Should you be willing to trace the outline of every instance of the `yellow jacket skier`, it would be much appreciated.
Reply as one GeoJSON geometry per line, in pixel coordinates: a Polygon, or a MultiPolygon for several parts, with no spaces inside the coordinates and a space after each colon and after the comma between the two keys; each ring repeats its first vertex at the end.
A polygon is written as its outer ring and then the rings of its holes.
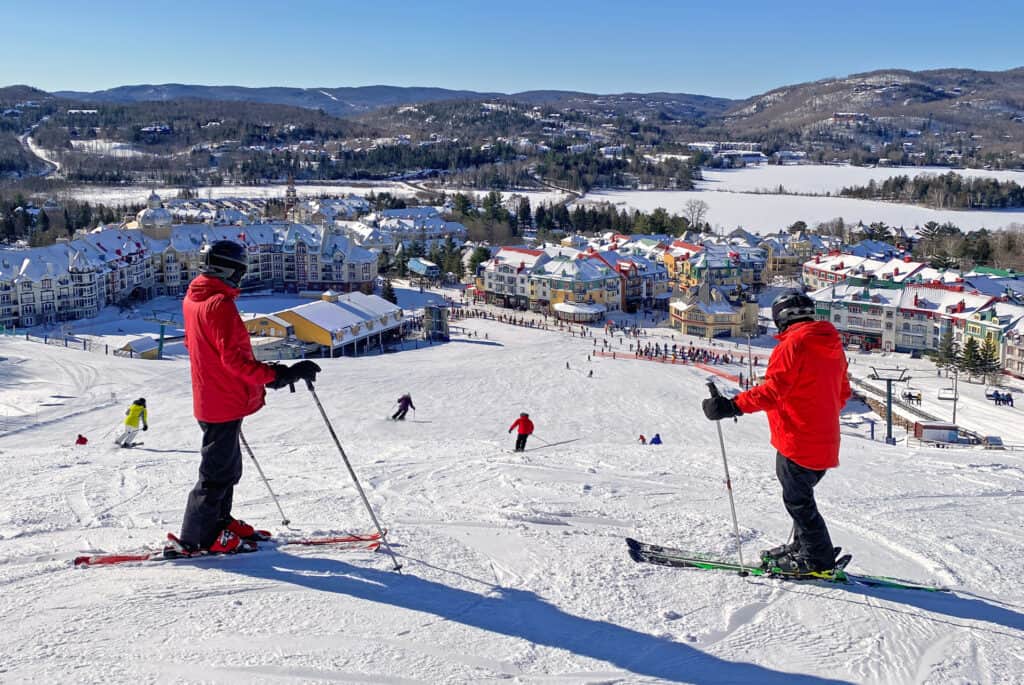
{"type": "Polygon", "coordinates": [[[129,448],[134,446],[134,437],[138,433],[141,420],[143,432],[148,430],[148,415],[145,398],[140,398],[135,400],[125,413],[126,417],[124,421],[124,426],[122,434],[114,442],[122,448],[129,448]]]}

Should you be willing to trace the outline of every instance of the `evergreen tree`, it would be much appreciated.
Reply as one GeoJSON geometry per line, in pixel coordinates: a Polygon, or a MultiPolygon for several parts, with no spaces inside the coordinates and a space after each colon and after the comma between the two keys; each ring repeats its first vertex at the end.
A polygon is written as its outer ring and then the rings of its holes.
{"type": "Polygon", "coordinates": [[[475,214],[470,198],[466,195],[462,193],[456,193],[453,197],[454,211],[457,215],[466,216],[475,214]]]}
{"type": "Polygon", "coordinates": [[[952,327],[948,327],[943,333],[941,337],[935,359],[936,366],[941,369],[947,369],[955,366],[959,355],[958,346],[954,340],[952,327]]]}
{"type": "Polygon", "coordinates": [[[956,367],[961,373],[965,373],[969,376],[977,375],[979,371],[980,359],[980,347],[977,339],[973,337],[968,337],[957,360],[956,367]]]}
{"type": "Polygon", "coordinates": [[[383,286],[382,293],[382,298],[392,303],[397,305],[398,301],[397,295],[390,278],[387,278],[383,286]]]}
{"type": "Polygon", "coordinates": [[[520,230],[530,228],[532,213],[530,201],[528,197],[524,197],[520,202],[517,211],[517,217],[519,228],[520,230]]]}
{"type": "Polygon", "coordinates": [[[987,338],[981,348],[979,354],[979,372],[984,376],[986,383],[993,384],[996,376],[1000,373],[1001,367],[1000,352],[993,338],[987,338]]]}
{"type": "Polygon", "coordinates": [[[470,270],[475,275],[480,264],[490,259],[492,257],[489,249],[485,247],[476,247],[474,250],[470,258],[470,270]]]}

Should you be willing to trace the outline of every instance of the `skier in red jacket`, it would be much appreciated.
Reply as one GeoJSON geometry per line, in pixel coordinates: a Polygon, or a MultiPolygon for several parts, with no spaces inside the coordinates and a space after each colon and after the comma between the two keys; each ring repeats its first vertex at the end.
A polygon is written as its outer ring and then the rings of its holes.
{"type": "Polygon", "coordinates": [[[779,331],[779,344],[772,352],[763,383],[732,398],[716,397],[703,400],[703,410],[708,419],[718,420],[758,411],[767,412],[772,444],[777,449],[776,474],[782,486],[784,504],[793,521],[793,542],[767,551],[782,569],[800,573],[833,569],[835,564],[835,551],[825,522],[818,510],[813,489],[829,469],[837,467],[840,438],[839,414],[851,394],[847,373],[847,361],[837,330],[829,321],[814,321],[814,302],[805,294],[792,290],[777,297],[772,306],[773,318],[779,331]]]}
{"type": "Polygon", "coordinates": [[[241,320],[234,301],[240,293],[238,286],[247,269],[245,248],[234,241],[222,240],[202,247],[200,275],[190,283],[183,305],[185,342],[190,358],[194,413],[203,433],[198,481],[189,495],[179,538],[169,534],[165,556],[186,556],[200,552],[227,553],[256,550],[255,542],[266,537],[248,524],[231,516],[233,488],[239,481],[242,473],[242,459],[239,441],[242,419],[264,406],[265,387],[281,388],[302,380],[314,381],[321,368],[312,361],[304,360],[290,366],[263,363],[254,359],[248,332],[241,320]]]}
{"type": "Polygon", "coordinates": [[[513,422],[508,431],[511,435],[512,429],[517,429],[517,437],[514,452],[524,452],[527,440],[534,430],[534,424],[529,418],[528,413],[522,412],[518,418],[513,422]]]}

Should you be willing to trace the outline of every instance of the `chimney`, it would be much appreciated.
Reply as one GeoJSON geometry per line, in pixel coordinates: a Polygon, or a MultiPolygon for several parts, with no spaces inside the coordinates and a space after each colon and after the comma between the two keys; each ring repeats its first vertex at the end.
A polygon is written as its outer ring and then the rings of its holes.
{"type": "Polygon", "coordinates": [[[911,258],[909,255],[905,255],[903,258],[904,263],[909,263],[911,262],[911,258]]]}
{"type": "Polygon", "coordinates": [[[816,255],[815,256],[815,264],[820,264],[821,259],[820,258],[820,254],[816,255]]]}
{"type": "Polygon", "coordinates": [[[913,303],[914,307],[917,307],[919,302],[919,298],[918,293],[915,292],[914,295],[913,299],[913,303]]]}

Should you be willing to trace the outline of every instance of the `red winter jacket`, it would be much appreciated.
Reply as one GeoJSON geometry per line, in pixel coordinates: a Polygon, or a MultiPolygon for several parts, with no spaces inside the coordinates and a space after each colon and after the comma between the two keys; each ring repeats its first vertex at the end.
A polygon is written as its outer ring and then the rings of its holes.
{"type": "Polygon", "coordinates": [[[522,435],[531,435],[534,429],[534,423],[527,417],[520,416],[510,427],[509,430],[510,431],[518,426],[517,434],[522,435]]]}
{"type": "Polygon", "coordinates": [[[264,405],[265,384],[275,379],[275,374],[271,367],[254,359],[248,332],[241,320],[234,302],[240,291],[213,277],[200,274],[190,285],[183,303],[183,312],[185,327],[185,343],[190,355],[194,413],[195,417],[202,422],[219,423],[236,420],[255,412],[264,405]]]}
{"type": "Polygon", "coordinates": [[[771,354],[764,383],[738,395],[734,401],[744,414],[762,410],[767,413],[771,434],[771,443],[781,454],[807,469],[822,470],[839,466],[839,414],[851,394],[847,373],[847,362],[838,332],[830,322],[824,321],[794,323],[776,338],[780,341],[771,354]]]}

